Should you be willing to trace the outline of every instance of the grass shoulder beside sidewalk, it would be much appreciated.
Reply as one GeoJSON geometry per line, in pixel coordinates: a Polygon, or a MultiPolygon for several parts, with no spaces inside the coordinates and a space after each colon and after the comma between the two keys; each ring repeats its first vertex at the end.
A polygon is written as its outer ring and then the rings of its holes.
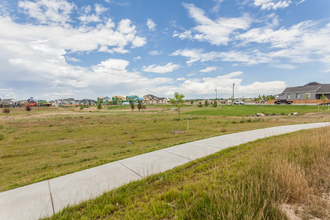
{"type": "Polygon", "coordinates": [[[292,215],[304,219],[316,218],[326,219],[330,218],[329,209],[330,175],[330,142],[329,138],[330,128],[326,127],[287,134],[260,140],[223,150],[210,156],[197,160],[163,173],[151,176],[140,181],[136,181],[106,193],[97,198],[66,209],[49,219],[288,219],[287,214],[290,210],[292,215]],[[283,209],[287,206],[291,210],[283,209]]]}

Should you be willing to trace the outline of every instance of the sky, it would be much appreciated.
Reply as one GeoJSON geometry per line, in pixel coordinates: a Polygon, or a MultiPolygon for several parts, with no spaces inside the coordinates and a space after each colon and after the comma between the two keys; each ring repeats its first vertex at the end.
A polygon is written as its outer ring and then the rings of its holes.
{"type": "Polygon", "coordinates": [[[235,83],[235,98],[243,97],[255,97],[261,94],[272,95],[280,93],[287,87],[304,85],[310,82],[330,83],[330,0],[324,0],[177,0],[0,0],[0,98],[14,98],[19,100],[30,98],[52,100],[60,98],[73,98],[77,99],[90,98],[95,99],[100,96],[135,95],[142,97],[148,93],[161,97],[172,97],[175,92],[183,93],[187,98],[231,98],[233,83],[235,83]]]}

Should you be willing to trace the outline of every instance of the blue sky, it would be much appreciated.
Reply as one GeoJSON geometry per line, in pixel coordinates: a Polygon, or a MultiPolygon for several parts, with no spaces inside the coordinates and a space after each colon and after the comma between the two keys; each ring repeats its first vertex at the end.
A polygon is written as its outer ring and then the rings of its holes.
{"type": "Polygon", "coordinates": [[[99,96],[130,95],[135,94],[141,96],[150,93],[159,96],[172,97],[175,91],[185,94],[187,98],[215,98],[215,89],[218,89],[218,97],[231,97],[232,83],[236,83],[236,96],[254,97],[260,94],[276,94],[281,92],[288,86],[304,85],[312,81],[323,83],[330,83],[330,0],[206,0],[202,1],[154,0],[116,0],[97,0],[93,1],[81,0],[0,0],[0,87],[0,98],[25,99],[31,97],[49,100],[59,98],[95,98],[99,96]]]}

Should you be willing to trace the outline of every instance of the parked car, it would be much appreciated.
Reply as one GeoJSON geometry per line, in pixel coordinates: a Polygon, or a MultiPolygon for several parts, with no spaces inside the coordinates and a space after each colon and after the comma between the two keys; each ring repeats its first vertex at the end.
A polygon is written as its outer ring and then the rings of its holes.
{"type": "Polygon", "coordinates": [[[243,105],[246,103],[240,100],[236,100],[232,103],[235,105],[243,105]]]}
{"type": "Polygon", "coordinates": [[[293,103],[293,101],[289,101],[285,99],[281,99],[276,101],[275,100],[274,104],[279,105],[280,104],[284,104],[289,105],[293,103]]]}

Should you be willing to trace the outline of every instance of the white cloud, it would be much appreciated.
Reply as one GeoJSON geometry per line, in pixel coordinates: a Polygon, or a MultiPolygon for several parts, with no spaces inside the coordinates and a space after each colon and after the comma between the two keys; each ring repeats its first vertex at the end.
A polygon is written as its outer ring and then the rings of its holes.
{"type": "Polygon", "coordinates": [[[155,22],[152,21],[152,19],[148,19],[146,24],[147,24],[148,27],[150,31],[155,31],[156,29],[155,30],[156,25],[155,22]]]}
{"type": "Polygon", "coordinates": [[[281,8],[285,8],[289,6],[292,3],[291,0],[254,0],[254,5],[257,6],[261,6],[261,9],[264,10],[268,10],[273,9],[275,10],[281,8]]]}
{"type": "MultiPolygon", "coordinates": [[[[50,44],[54,47],[58,47],[71,52],[86,52],[95,50],[112,53],[117,52],[122,53],[126,53],[129,51],[124,49],[127,45],[131,43],[133,48],[142,46],[146,43],[146,39],[135,35],[137,32],[134,24],[133,26],[128,18],[120,21],[115,29],[115,23],[110,19],[103,23],[98,24],[96,27],[91,27],[81,26],[76,28],[51,25],[47,26],[43,25],[35,25],[27,24],[27,25],[15,23],[12,19],[8,18],[0,17],[0,26],[7,31],[0,33],[1,44],[6,48],[9,41],[11,46],[14,41],[28,44],[35,39],[47,39],[50,44]]],[[[16,48],[18,44],[14,44],[14,48],[16,48]]]]}
{"type": "Polygon", "coordinates": [[[187,98],[189,97],[194,98],[203,96],[206,97],[214,97],[214,89],[217,88],[218,92],[218,97],[230,97],[232,93],[232,86],[235,82],[235,92],[236,96],[243,96],[247,97],[251,96],[255,96],[259,94],[276,94],[282,92],[286,87],[286,83],[282,81],[255,82],[247,85],[242,85],[242,80],[240,76],[244,73],[239,71],[237,72],[233,72],[225,75],[214,77],[205,77],[201,79],[187,79],[178,86],[162,86],[155,88],[144,89],[138,90],[139,93],[143,93],[145,94],[151,92],[155,94],[161,94],[172,97],[175,91],[184,94],[187,98]]]}
{"type": "Polygon", "coordinates": [[[220,7],[221,3],[225,0],[213,0],[217,3],[216,4],[212,9],[213,12],[219,12],[220,7]]]}
{"type": "Polygon", "coordinates": [[[157,66],[154,64],[155,65],[151,65],[147,67],[148,66],[143,66],[142,72],[143,71],[147,72],[160,73],[164,73],[171,72],[181,67],[179,66],[181,65],[175,64],[174,64],[170,62],[163,66],[157,66]]]}
{"type": "Polygon", "coordinates": [[[18,7],[22,8],[26,14],[27,14],[31,17],[36,19],[38,21],[43,24],[50,22],[60,23],[63,24],[71,21],[70,16],[70,15],[73,11],[73,9],[77,6],[73,3],[68,3],[67,1],[63,0],[37,0],[34,2],[26,0],[23,0],[18,2],[18,7]]]}
{"type": "Polygon", "coordinates": [[[230,40],[230,36],[237,30],[245,30],[251,26],[252,19],[246,15],[236,18],[226,18],[220,17],[214,21],[205,16],[203,10],[194,6],[193,4],[187,4],[183,3],[183,6],[187,9],[190,16],[194,19],[197,24],[197,26],[189,30],[182,33],[174,32],[173,37],[178,37],[181,39],[188,39],[201,41],[205,41],[215,45],[226,45],[230,40]]]}
{"type": "Polygon", "coordinates": [[[187,74],[188,78],[190,76],[194,76],[196,74],[193,73],[187,74]]]}
{"type": "Polygon", "coordinates": [[[82,61],[73,57],[66,57],[67,60],[75,62],[80,62],[82,61]]]}
{"type": "Polygon", "coordinates": [[[199,72],[206,73],[217,70],[219,68],[215,66],[211,67],[208,67],[205,69],[200,70],[199,72]]]}
{"type": "Polygon", "coordinates": [[[182,77],[181,78],[177,78],[177,81],[184,81],[186,79],[182,77]]]}
{"type": "Polygon", "coordinates": [[[132,59],[137,60],[141,59],[141,56],[138,56],[132,59]]]}
{"type": "Polygon", "coordinates": [[[190,49],[185,49],[183,50],[178,50],[171,54],[174,56],[182,56],[187,57],[190,59],[186,62],[189,66],[190,65],[194,62],[198,61],[202,62],[209,61],[215,61],[219,59],[223,61],[234,62],[240,62],[244,64],[245,65],[254,65],[260,63],[267,63],[271,61],[271,59],[264,54],[257,50],[251,51],[250,53],[244,52],[233,51],[225,52],[217,52],[213,51],[208,53],[203,53],[203,49],[196,49],[188,50],[190,49]]]}
{"type": "Polygon", "coordinates": [[[251,42],[262,44],[269,44],[271,49],[266,56],[270,58],[282,58],[289,59],[289,61],[298,63],[318,61],[326,64],[330,64],[330,45],[327,43],[330,42],[330,23],[320,28],[317,23],[309,21],[305,21],[287,28],[282,28],[275,30],[267,27],[261,28],[254,28],[236,37],[236,39],[241,40],[243,45],[247,45],[251,42]]]}
{"type": "Polygon", "coordinates": [[[86,24],[86,23],[95,22],[100,22],[103,20],[100,17],[104,12],[108,10],[108,8],[106,8],[99,4],[95,4],[95,13],[93,14],[89,14],[91,11],[91,7],[89,5],[84,7],[82,7],[81,11],[83,11],[83,14],[79,17],[77,18],[82,22],[86,24]]]}
{"type": "Polygon", "coordinates": [[[297,3],[297,5],[302,3],[306,0],[301,0],[301,1],[297,3]]]}
{"type": "Polygon", "coordinates": [[[159,51],[153,50],[155,51],[150,51],[148,54],[153,56],[158,55],[162,54],[161,53],[161,51],[159,51]]]}
{"type": "Polygon", "coordinates": [[[282,69],[294,69],[298,67],[290,64],[271,64],[270,66],[275,68],[282,69]]]}

